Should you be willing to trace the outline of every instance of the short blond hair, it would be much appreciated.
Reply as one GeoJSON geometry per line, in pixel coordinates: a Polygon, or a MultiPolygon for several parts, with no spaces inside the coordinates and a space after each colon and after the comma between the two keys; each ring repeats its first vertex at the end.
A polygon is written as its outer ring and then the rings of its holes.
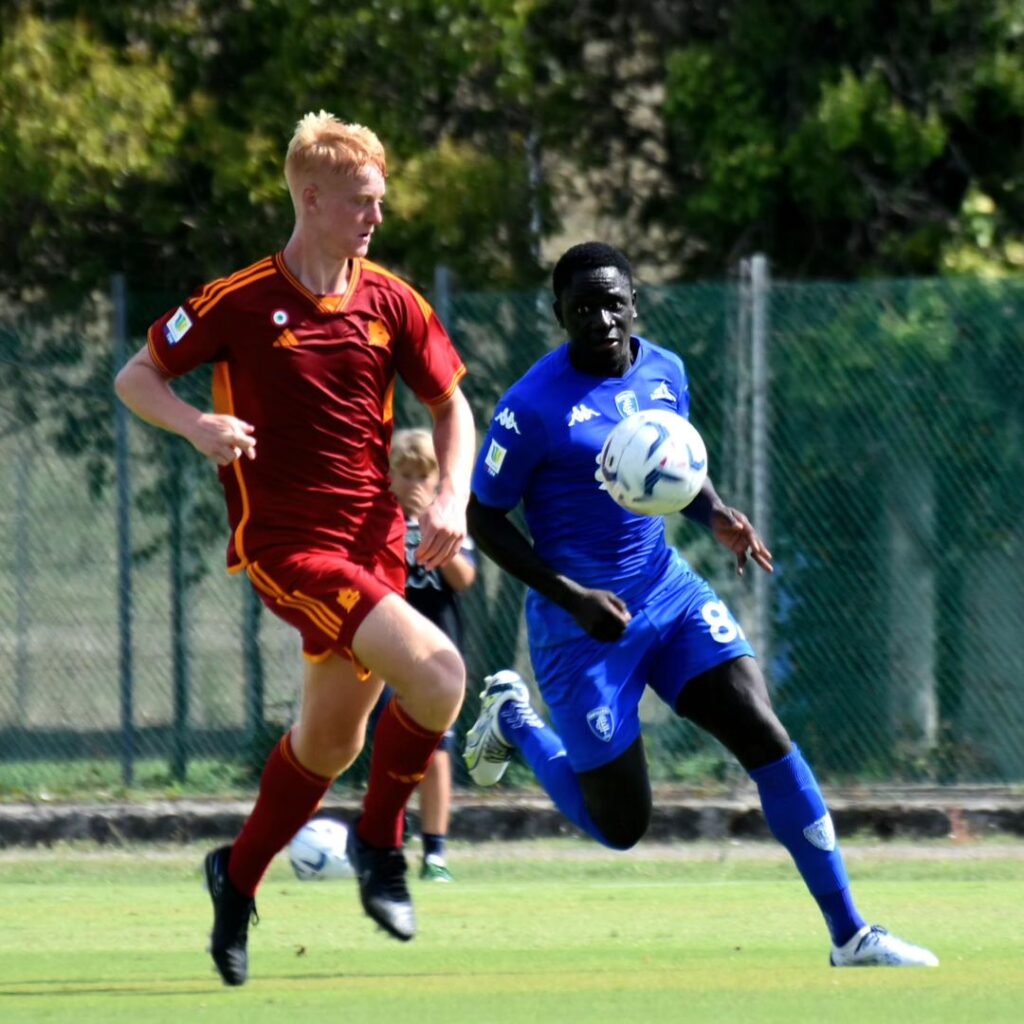
{"type": "Polygon", "coordinates": [[[294,200],[299,195],[310,177],[323,172],[340,175],[353,175],[367,165],[375,167],[383,177],[387,176],[386,158],[383,145],[373,130],[358,124],[346,123],[324,110],[308,113],[298,121],[287,151],[285,162],[285,177],[294,200]]]}
{"type": "Polygon", "coordinates": [[[393,470],[401,466],[411,465],[421,472],[426,473],[435,472],[439,469],[431,433],[423,428],[404,428],[396,431],[393,436],[390,458],[390,465],[393,470]]]}

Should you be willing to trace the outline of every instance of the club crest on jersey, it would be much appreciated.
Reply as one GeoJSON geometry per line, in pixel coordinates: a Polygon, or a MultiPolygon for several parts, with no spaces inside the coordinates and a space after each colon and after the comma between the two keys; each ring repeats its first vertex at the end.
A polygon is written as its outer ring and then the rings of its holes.
{"type": "Polygon", "coordinates": [[[386,347],[391,340],[391,336],[386,327],[380,320],[374,320],[369,322],[367,329],[367,338],[368,344],[372,347],[386,347]]]}
{"type": "Polygon", "coordinates": [[[606,706],[600,706],[587,713],[587,721],[591,730],[597,738],[605,742],[610,742],[615,732],[615,723],[612,710],[606,706]]]}
{"type": "Polygon", "coordinates": [[[505,406],[495,417],[495,421],[507,430],[513,431],[517,434],[521,434],[517,424],[514,412],[509,408],[505,406]]]}
{"type": "Polygon", "coordinates": [[[500,471],[507,452],[505,448],[492,439],[485,458],[485,464],[491,475],[497,475],[500,471]]]}
{"type": "Polygon", "coordinates": [[[675,403],[677,402],[677,397],[669,386],[666,381],[662,381],[658,385],[650,394],[650,400],[663,400],[675,403]]]}
{"type": "Polygon", "coordinates": [[[272,317],[272,321],[277,327],[282,327],[288,323],[289,319],[288,313],[282,309],[278,309],[273,312],[272,317]]]}
{"type": "Polygon", "coordinates": [[[574,406],[573,407],[567,421],[569,427],[585,422],[602,414],[582,403],[574,406]]]}
{"type": "Polygon", "coordinates": [[[615,397],[615,404],[622,418],[626,418],[634,414],[639,411],[639,404],[635,392],[631,390],[627,390],[619,393],[615,397]]]}
{"type": "Polygon", "coordinates": [[[164,327],[165,338],[170,346],[177,345],[192,326],[192,322],[184,307],[179,307],[175,313],[167,322],[164,327]]]}
{"type": "Polygon", "coordinates": [[[827,812],[823,817],[819,818],[810,825],[803,829],[803,834],[807,841],[820,850],[830,853],[835,847],[835,833],[833,823],[830,816],[827,812]]]}

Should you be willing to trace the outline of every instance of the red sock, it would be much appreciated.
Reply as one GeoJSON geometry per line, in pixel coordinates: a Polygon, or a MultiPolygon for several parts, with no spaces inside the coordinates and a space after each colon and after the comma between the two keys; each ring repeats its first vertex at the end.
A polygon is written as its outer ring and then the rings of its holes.
{"type": "Polygon", "coordinates": [[[272,860],[317,809],[333,780],[314,774],[301,766],[292,751],[290,735],[286,733],[268,758],[261,777],[259,793],[254,807],[233,845],[228,867],[229,880],[243,894],[252,897],[272,860]]]}
{"type": "Polygon", "coordinates": [[[374,734],[368,785],[358,829],[359,836],[370,845],[380,847],[402,847],[405,807],[413,791],[422,780],[432,757],[443,735],[425,730],[400,709],[396,699],[392,698],[378,718],[374,734]]]}

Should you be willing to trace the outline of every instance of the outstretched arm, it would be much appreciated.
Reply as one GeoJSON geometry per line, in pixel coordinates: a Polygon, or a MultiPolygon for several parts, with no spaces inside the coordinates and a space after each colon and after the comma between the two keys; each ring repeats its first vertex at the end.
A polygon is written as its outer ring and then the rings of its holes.
{"type": "Polygon", "coordinates": [[[717,493],[709,477],[698,496],[682,513],[687,518],[708,528],[717,541],[734,553],[736,560],[737,574],[742,576],[749,557],[766,572],[773,572],[772,554],[746,515],[737,509],[726,505],[717,493]]]}
{"type": "Polygon", "coordinates": [[[615,593],[583,587],[571,579],[554,571],[537,554],[531,543],[509,519],[507,510],[484,505],[472,494],[468,509],[468,519],[470,531],[479,548],[503,569],[569,612],[584,631],[594,639],[610,642],[620,638],[631,618],[626,604],[615,593]]]}

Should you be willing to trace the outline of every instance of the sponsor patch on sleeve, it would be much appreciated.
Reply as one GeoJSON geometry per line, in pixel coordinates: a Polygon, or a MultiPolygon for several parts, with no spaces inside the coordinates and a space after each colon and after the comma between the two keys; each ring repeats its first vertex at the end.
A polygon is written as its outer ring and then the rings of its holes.
{"type": "Polygon", "coordinates": [[[173,346],[181,340],[192,326],[192,322],[184,307],[179,307],[175,313],[167,322],[164,327],[164,333],[168,344],[173,346]]]}
{"type": "Polygon", "coordinates": [[[485,464],[487,468],[492,475],[497,475],[500,471],[504,460],[508,450],[492,439],[485,458],[485,464]]]}

